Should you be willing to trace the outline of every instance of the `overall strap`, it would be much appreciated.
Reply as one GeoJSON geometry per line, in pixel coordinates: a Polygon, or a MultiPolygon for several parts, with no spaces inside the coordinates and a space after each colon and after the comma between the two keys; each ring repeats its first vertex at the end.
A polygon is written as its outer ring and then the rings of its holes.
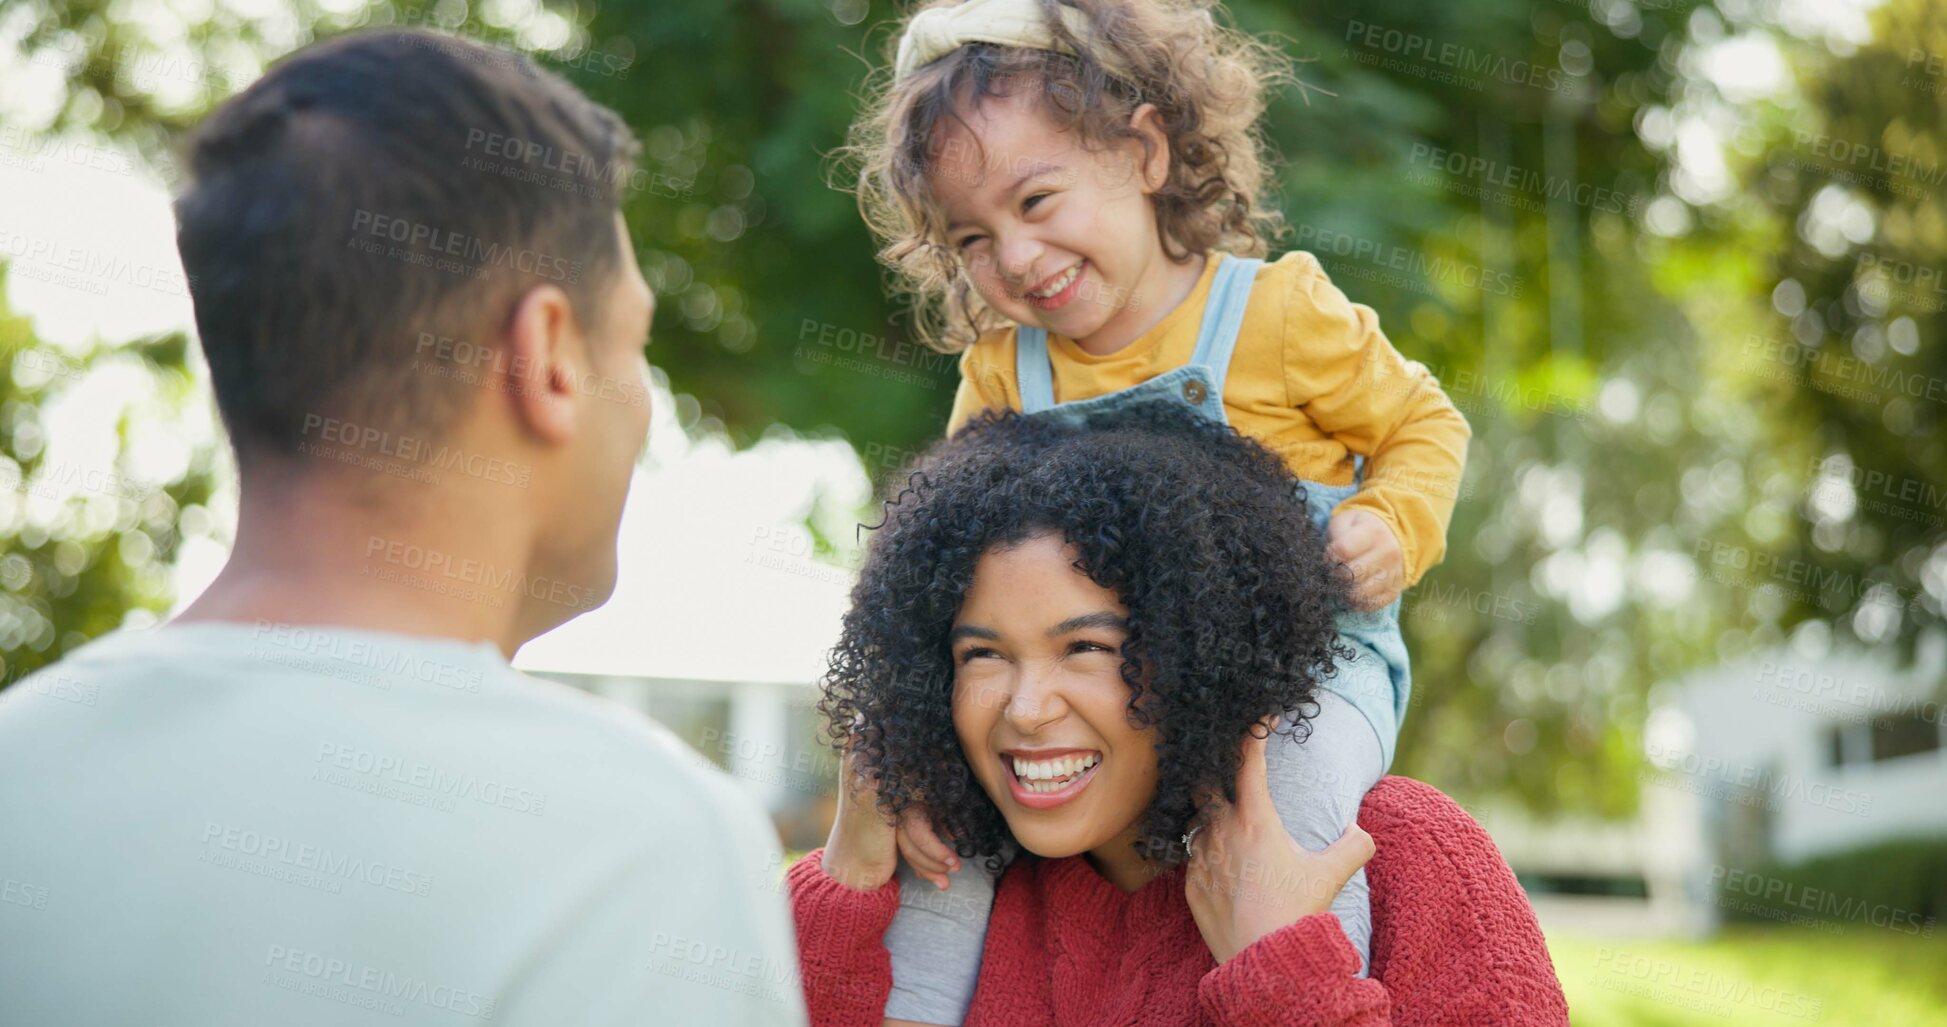
{"type": "MultiPolygon", "coordinates": [[[[1211,375],[1214,388],[1222,389],[1256,274],[1263,260],[1222,255],[1206,303],[1190,366],[1205,367],[1211,375]]],[[[1016,372],[1023,413],[1032,414],[1056,407],[1054,393],[1052,367],[1045,329],[1018,324],[1016,372]]]]}
{"type": "Polygon", "coordinates": [[[1054,396],[1051,359],[1048,351],[1046,330],[1038,327],[1021,325],[1016,327],[1017,355],[1016,380],[1022,400],[1022,413],[1035,414],[1052,408],[1056,405],[1054,396]]]}
{"type": "Polygon", "coordinates": [[[1207,300],[1198,338],[1190,364],[1208,369],[1217,388],[1221,389],[1225,381],[1256,274],[1264,262],[1259,259],[1224,255],[1216,272],[1207,300]]]}

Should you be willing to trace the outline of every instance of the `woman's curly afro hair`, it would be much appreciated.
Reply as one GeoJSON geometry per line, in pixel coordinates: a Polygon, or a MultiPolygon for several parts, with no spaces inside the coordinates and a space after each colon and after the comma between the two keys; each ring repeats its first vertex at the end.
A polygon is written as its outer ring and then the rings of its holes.
{"type": "Polygon", "coordinates": [[[963,858],[996,854],[1010,837],[1003,817],[972,775],[953,726],[950,630],[984,552],[1053,532],[1078,549],[1077,569],[1118,594],[1129,613],[1121,672],[1130,689],[1128,713],[1135,726],[1156,728],[1159,766],[1158,792],[1144,814],[1137,850],[1147,859],[1166,864],[1184,858],[1178,840],[1198,811],[1198,796],[1219,792],[1233,799],[1242,736],[1271,713],[1283,714],[1293,729],[1315,714],[1314,691],[1341,653],[1334,621],[1347,599],[1295,480],[1280,460],[1259,444],[1180,406],[1158,404],[1079,419],[987,413],[919,458],[875,527],[830,664],[821,704],[834,744],[852,746],[859,771],[877,779],[881,811],[890,816],[921,807],[963,858]]]}

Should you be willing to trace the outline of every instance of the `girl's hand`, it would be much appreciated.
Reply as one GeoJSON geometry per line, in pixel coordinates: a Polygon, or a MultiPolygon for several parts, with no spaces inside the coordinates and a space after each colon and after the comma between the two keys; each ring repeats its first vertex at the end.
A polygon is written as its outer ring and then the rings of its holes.
{"type": "Polygon", "coordinates": [[[1237,778],[1237,801],[1234,806],[1219,796],[1212,797],[1193,840],[1185,893],[1196,923],[1214,958],[1220,965],[1257,940],[1308,915],[1326,911],[1347,881],[1374,854],[1374,842],[1355,822],[1338,841],[1318,853],[1305,850],[1290,837],[1276,812],[1269,792],[1265,756],[1269,730],[1281,719],[1274,716],[1263,722],[1267,737],[1247,736],[1243,743],[1243,762],[1237,778]]]}
{"type": "Polygon", "coordinates": [[[876,890],[892,878],[896,870],[898,851],[895,841],[895,826],[878,810],[876,782],[856,766],[853,754],[847,752],[839,772],[839,791],[836,816],[821,858],[821,865],[829,876],[850,888],[862,891],[876,890]]]}
{"type": "Polygon", "coordinates": [[[1404,588],[1405,574],[1402,547],[1397,537],[1381,518],[1367,510],[1356,509],[1332,515],[1327,524],[1328,557],[1342,565],[1341,574],[1351,582],[1351,601],[1359,609],[1369,611],[1381,609],[1399,597],[1404,588]]]}
{"type": "Polygon", "coordinates": [[[951,884],[948,875],[959,871],[962,863],[954,852],[931,827],[928,817],[921,810],[909,809],[901,817],[896,831],[898,853],[916,871],[942,891],[947,890],[951,884]]]}

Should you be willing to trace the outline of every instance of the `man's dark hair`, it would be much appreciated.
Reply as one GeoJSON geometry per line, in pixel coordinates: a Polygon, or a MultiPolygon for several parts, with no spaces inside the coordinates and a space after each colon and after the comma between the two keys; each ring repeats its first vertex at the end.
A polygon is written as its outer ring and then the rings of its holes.
{"type": "Polygon", "coordinates": [[[177,200],[178,243],[220,412],[239,453],[292,454],[324,415],[384,430],[442,428],[473,391],[454,378],[475,365],[439,366],[435,356],[493,347],[520,293],[553,282],[568,291],[584,328],[597,323],[599,298],[621,257],[614,218],[639,145],[619,118],[523,55],[424,31],[376,31],[339,37],[290,56],[210,116],[190,140],[187,163],[193,183],[177,200]]]}

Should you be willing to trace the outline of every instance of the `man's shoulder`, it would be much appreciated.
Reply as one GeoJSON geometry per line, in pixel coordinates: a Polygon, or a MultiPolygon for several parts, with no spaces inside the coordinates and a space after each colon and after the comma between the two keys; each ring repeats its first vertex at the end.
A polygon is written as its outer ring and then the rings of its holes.
{"type": "Polygon", "coordinates": [[[93,641],[10,687],[22,701],[0,701],[0,721],[15,713],[25,731],[59,726],[49,720],[70,704],[39,700],[44,695],[98,702],[111,717],[56,717],[74,731],[138,723],[161,702],[188,711],[200,698],[229,717],[298,717],[352,731],[411,737],[423,725],[427,753],[463,766],[512,758],[536,768],[589,801],[667,816],[689,814],[714,818],[710,808],[747,803],[725,773],[647,714],[558,681],[520,672],[488,645],[339,629],[236,624],[174,627],[118,632],[93,641]]]}
{"type": "Polygon", "coordinates": [[[627,768],[613,764],[613,759],[638,760],[642,768],[666,775],[675,775],[701,787],[735,789],[729,777],[666,726],[637,710],[552,679],[530,675],[510,668],[505,672],[514,687],[510,695],[522,708],[531,730],[556,735],[555,743],[565,751],[589,754],[591,767],[605,776],[627,768]]]}
{"type": "Polygon", "coordinates": [[[652,836],[690,837],[693,847],[708,839],[751,855],[776,849],[776,836],[760,803],[731,776],[669,728],[643,712],[561,682],[508,668],[505,673],[519,686],[510,690],[521,725],[536,747],[553,754],[556,771],[563,777],[587,782],[583,794],[618,825],[632,823],[652,836]]]}

